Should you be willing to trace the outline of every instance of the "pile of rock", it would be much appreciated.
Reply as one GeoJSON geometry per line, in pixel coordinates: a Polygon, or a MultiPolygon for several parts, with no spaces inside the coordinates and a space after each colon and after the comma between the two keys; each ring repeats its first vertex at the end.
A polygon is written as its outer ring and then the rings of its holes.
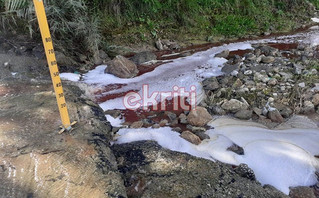
{"type": "Polygon", "coordinates": [[[229,55],[228,50],[217,55],[219,57],[226,57],[229,61],[223,66],[222,71],[226,74],[223,76],[210,78],[203,81],[202,83],[207,95],[204,105],[209,108],[210,113],[220,115],[231,114],[240,119],[258,119],[280,123],[284,121],[284,118],[289,118],[293,113],[300,114],[309,114],[318,112],[319,94],[319,79],[317,75],[319,64],[314,55],[316,49],[299,45],[297,49],[292,49],[288,51],[279,50],[275,48],[265,45],[254,45],[255,49],[241,56],[237,55],[229,55]],[[289,53],[295,58],[289,59],[283,55],[289,53]]]}

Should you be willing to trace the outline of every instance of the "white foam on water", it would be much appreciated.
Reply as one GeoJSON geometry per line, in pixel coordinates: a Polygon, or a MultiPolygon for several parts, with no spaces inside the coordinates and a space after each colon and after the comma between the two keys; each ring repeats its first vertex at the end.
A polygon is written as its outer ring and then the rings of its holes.
{"type": "Polygon", "coordinates": [[[113,127],[121,127],[125,120],[123,119],[118,118],[120,117],[116,118],[115,118],[110,115],[106,115],[107,120],[108,120],[113,127]]]}
{"type": "Polygon", "coordinates": [[[60,77],[62,80],[67,80],[75,82],[79,81],[81,76],[80,74],[70,73],[62,73],[61,72],[60,77]]]}

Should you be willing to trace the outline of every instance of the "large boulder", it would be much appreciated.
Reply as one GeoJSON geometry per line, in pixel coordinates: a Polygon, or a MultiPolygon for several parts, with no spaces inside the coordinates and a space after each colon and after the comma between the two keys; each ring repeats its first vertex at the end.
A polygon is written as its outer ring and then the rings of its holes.
{"type": "Polygon", "coordinates": [[[77,87],[64,84],[64,88],[69,112],[72,121],[78,122],[73,131],[64,133],[60,135],[58,133],[61,122],[51,82],[38,82],[34,80],[29,83],[25,81],[21,82],[16,81],[0,84],[0,96],[3,89],[9,94],[5,97],[0,97],[0,197],[13,198],[28,197],[32,198],[79,197],[113,198],[126,197],[126,193],[122,178],[118,172],[115,158],[109,146],[111,138],[111,127],[107,121],[101,108],[88,99],[81,96],[83,92],[77,87]]]}
{"type": "Polygon", "coordinates": [[[225,164],[191,156],[187,154],[171,151],[163,148],[155,142],[147,141],[141,141],[127,144],[113,145],[112,149],[117,159],[119,170],[122,174],[125,181],[124,183],[129,197],[134,197],[145,198],[149,197],[156,198],[182,198],[208,197],[212,198],[231,197],[247,197],[270,198],[287,198],[289,197],[275,189],[270,187],[262,187],[260,183],[247,176],[251,175],[249,169],[244,169],[239,173],[235,167],[225,164]],[[247,173],[243,172],[247,170],[247,173]]]}
{"type": "Polygon", "coordinates": [[[208,112],[206,108],[197,106],[199,107],[194,108],[196,109],[191,110],[191,111],[187,117],[187,121],[192,125],[202,127],[200,126],[205,126],[207,123],[213,119],[212,117],[208,112]]]}
{"type": "Polygon", "coordinates": [[[120,78],[130,78],[135,77],[138,73],[139,72],[135,63],[120,55],[118,55],[111,61],[107,63],[107,68],[105,69],[105,73],[113,74],[114,75],[120,78]]]}

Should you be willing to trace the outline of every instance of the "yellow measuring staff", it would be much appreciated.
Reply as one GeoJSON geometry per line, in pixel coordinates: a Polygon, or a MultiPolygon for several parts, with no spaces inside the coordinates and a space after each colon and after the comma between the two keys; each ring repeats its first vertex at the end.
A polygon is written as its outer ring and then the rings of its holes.
{"type": "Polygon", "coordinates": [[[59,74],[56,58],[54,51],[53,44],[49,28],[45,11],[44,5],[42,0],[33,0],[38,21],[40,29],[44,47],[51,76],[57,101],[58,106],[62,122],[64,129],[69,130],[71,129],[71,125],[67,107],[63,91],[63,89],[61,81],[59,74]]]}

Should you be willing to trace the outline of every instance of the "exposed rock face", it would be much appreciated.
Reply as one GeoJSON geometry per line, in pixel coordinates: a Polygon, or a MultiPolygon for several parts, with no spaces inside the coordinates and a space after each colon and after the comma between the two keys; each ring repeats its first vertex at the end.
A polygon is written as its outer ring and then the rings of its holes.
{"type": "Polygon", "coordinates": [[[274,189],[268,187],[264,188],[257,182],[239,175],[232,166],[199,158],[194,157],[187,154],[175,152],[160,147],[157,143],[149,141],[142,141],[129,144],[114,145],[112,149],[117,159],[120,172],[123,174],[127,191],[129,197],[138,197],[145,198],[149,197],[156,198],[162,198],[208,197],[212,198],[231,197],[247,197],[270,198],[280,198],[289,197],[274,189]]]}
{"type": "Polygon", "coordinates": [[[50,81],[42,83],[36,82],[31,83],[15,81],[11,83],[0,84],[0,90],[7,90],[8,95],[0,98],[0,197],[12,198],[21,197],[47,198],[64,197],[95,197],[99,198],[106,197],[127,197],[121,177],[118,173],[115,158],[109,147],[109,141],[111,137],[111,128],[106,120],[102,110],[89,100],[81,97],[82,93],[77,87],[64,85],[71,120],[79,121],[72,132],[66,132],[60,135],[58,133],[58,128],[60,124],[60,118],[56,103],[55,96],[52,91],[52,85],[50,81]]]}
{"type": "Polygon", "coordinates": [[[210,121],[213,119],[212,117],[204,107],[199,107],[199,106],[197,107],[191,111],[187,117],[187,122],[195,126],[204,126],[210,121]]]}
{"type": "Polygon", "coordinates": [[[138,74],[138,70],[136,65],[135,63],[120,55],[118,55],[111,61],[107,63],[107,68],[105,69],[105,73],[109,73],[114,75],[120,78],[130,78],[134,77],[138,74]]]}

